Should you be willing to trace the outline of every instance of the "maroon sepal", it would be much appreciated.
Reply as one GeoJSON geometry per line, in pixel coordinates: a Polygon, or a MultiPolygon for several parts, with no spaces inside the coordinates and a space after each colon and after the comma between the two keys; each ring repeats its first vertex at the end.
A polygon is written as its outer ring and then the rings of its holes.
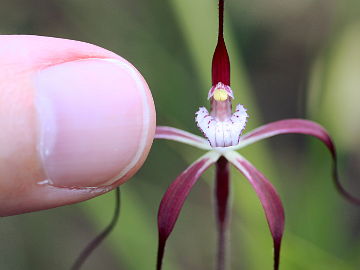
{"type": "Polygon", "coordinates": [[[284,210],[280,198],[275,189],[262,173],[257,170],[251,163],[234,151],[230,153],[224,155],[245,177],[250,183],[254,189],[256,193],[259,198],[264,210],[271,233],[273,239],[274,253],[274,269],[277,270],[279,269],[280,256],[280,250],[281,242],[283,234],[285,221],[284,210]]]}
{"type": "Polygon", "coordinates": [[[190,191],[199,178],[207,168],[209,168],[218,159],[219,155],[212,153],[208,153],[195,162],[177,177],[175,181],[168,188],[161,201],[158,213],[158,234],[159,239],[157,259],[157,270],[161,270],[162,266],[162,262],[164,254],[166,242],[173,229],[183,205],[190,191]]]}
{"type": "Polygon", "coordinates": [[[251,140],[251,143],[280,134],[288,134],[292,133],[297,134],[304,134],[313,136],[317,138],[324,143],[327,148],[330,152],[332,157],[333,163],[333,177],[334,183],[339,193],[346,199],[353,204],[360,205],[360,198],[357,197],[349,193],[342,185],[339,179],[338,175],[337,162],[336,149],[334,144],[329,134],[323,127],[316,123],[308,120],[300,119],[287,119],[270,123],[262,126],[246,134],[240,139],[240,143],[239,145],[248,143],[246,142],[251,140]]]}
{"type": "Polygon", "coordinates": [[[217,265],[216,270],[222,270],[226,269],[226,259],[227,239],[227,235],[229,219],[229,199],[230,183],[229,166],[229,162],[224,157],[220,157],[216,164],[215,195],[216,211],[216,215],[218,234],[217,259],[216,263],[217,265]]]}
{"type": "Polygon", "coordinates": [[[223,28],[224,0],[219,0],[219,28],[217,45],[213,56],[212,63],[212,84],[214,87],[217,83],[221,82],[226,85],[230,86],[230,62],[223,35],[223,28]]]}

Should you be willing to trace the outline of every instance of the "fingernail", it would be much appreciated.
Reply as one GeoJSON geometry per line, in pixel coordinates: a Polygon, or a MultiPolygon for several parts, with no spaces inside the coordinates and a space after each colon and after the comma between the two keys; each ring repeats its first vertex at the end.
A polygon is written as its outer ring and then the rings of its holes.
{"type": "Polygon", "coordinates": [[[43,179],[56,186],[67,187],[97,187],[111,184],[128,173],[139,161],[146,150],[149,134],[153,128],[150,118],[153,107],[150,91],[139,73],[127,62],[119,60],[88,59],[64,63],[44,69],[37,73],[34,78],[35,92],[35,104],[38,120],[38,151],[47,179],[43,179]]]}

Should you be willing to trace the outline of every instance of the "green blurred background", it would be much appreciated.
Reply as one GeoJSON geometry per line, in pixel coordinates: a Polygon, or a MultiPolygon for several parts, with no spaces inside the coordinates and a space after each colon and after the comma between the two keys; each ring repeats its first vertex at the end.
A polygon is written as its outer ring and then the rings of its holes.
{"type": "MultiPolygon", "coordinates": [[[[227,0],[225,35],[232,64],[232,86],[235,91],[236,101],[246,106],[250,115],[248,130],[264,123],[285,118],[300,117],[318,121],[328,129],[333,136],[339,151],[341,179],[348,190],[360,197],[360,0],[227,0]]],[[[155,100],[158,124],[175,126],[199,134],[194,122],[194,113],[199,106],[207,105],[207,92],[210,87],[210,68],[212,53],[216,43],[217,19],[217,0],[0,0],[0,34],[30,34],[60,37],[90,42],[114,51],[134,64],[147,80],[155,100]]],[[[341,270],[360,269],[360,210],[344,201],[336,192],[331,180],[329,155],[321,142],[298,135],[284,135],[247,148],[241,152],[273,182],[282,197],[286,213],[286,229],[283,242],[281,268],[290,270],[313,269],[341,270]]],[[[142,270],[154,269],[157,242],[156,213],[162,195],[171,181],[202,152],[173,142],[155,141],[148,159],[143,167],[131,181],[122,186],[122,211],[120,221],[116,229],[91,257],[83,269],[109,269],[142,270]]],[[[110,220],[114,206],[114,194],[110,193],[87,202],[45,211],[0,219],[0,269],[8,270],[27,269],[68,269],[81,250],[110,220]]],[[[213,170],[208,171],[190,194],[173,234],[168,242],[164,270],[197,269],[214,269],[216,235],[213,213],[213,170]]],[[[232,197],[233,207],[231,229],[231,269],[272,270],[272,243],[263,212],[254,192],[240,174],[234,171],[232,175],[233,192],[232,197]]]]}

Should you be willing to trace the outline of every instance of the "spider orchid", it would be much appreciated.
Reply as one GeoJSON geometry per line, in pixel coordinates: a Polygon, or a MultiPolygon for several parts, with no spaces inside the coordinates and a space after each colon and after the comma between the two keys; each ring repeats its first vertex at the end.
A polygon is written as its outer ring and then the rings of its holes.
{"type": "Polygon", "coordinates": [[[206,139],[179,129],[163,126],[157,126],[155,138],[172,140],[193,146],[208,152],[197,160],[181,173],[169,187],[163,197],[158,212],[158,227],[159,239],[157,259],[157,270],[161,270],[166,242],[173,229],[185,200],[192,188],[204,171],[212,165],[216,166],[215,181],[215,196],[218,233],[217,270],[225,270],[225,257],[226,235],[229,207],[229,162],[238,169],[251,184],[262,204],[273,240],[274,254],[274,270],[279,268],[281,242],[284,229],[284,209],[278,194],[273,186],[260,171],[237,151],[256,142],[276,135],[293,133],[310,135],[321,140],[330,152],[333,162],[333,176],[336,187],[343,196],[355,204],[360,204],[360,200],[350,195],[341,185],[337,176],[336,153],[335,147],[327,131],[317,123],[302,119],[289,119],[273,122],[260,127],[240,137],[245,127],[248,116],[245,108],[241,104],[236,105],[235,113],[232,113],[232,103],[234,96],[230,86],[230,63],[223,35],[223,22],[224,0],[219,0],[219,27],[218,40],[212,63],[212,86],[208,95],[211,107],[210,112],[202,106],[196,113],[195,121],[206,139]]]}

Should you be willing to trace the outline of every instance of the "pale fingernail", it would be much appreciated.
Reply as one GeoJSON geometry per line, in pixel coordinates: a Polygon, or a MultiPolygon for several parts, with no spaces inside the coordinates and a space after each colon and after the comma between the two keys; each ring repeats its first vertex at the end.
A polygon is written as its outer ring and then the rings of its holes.
{"type": "Polygon", "coordinates": [[[71,187],[96,187],[111,184],[129,172],[141,158],[149,143],[149,133],[155,127],[150,118],[153,107],[150,91],[141,76],[129,63],[119,60],[88,59],[69,62],[46,68],[35,75],[34,82],[36,91],[35,102],[38,118],[38,150],[47,179],[43,179],[56,186],[71,187]]]}

